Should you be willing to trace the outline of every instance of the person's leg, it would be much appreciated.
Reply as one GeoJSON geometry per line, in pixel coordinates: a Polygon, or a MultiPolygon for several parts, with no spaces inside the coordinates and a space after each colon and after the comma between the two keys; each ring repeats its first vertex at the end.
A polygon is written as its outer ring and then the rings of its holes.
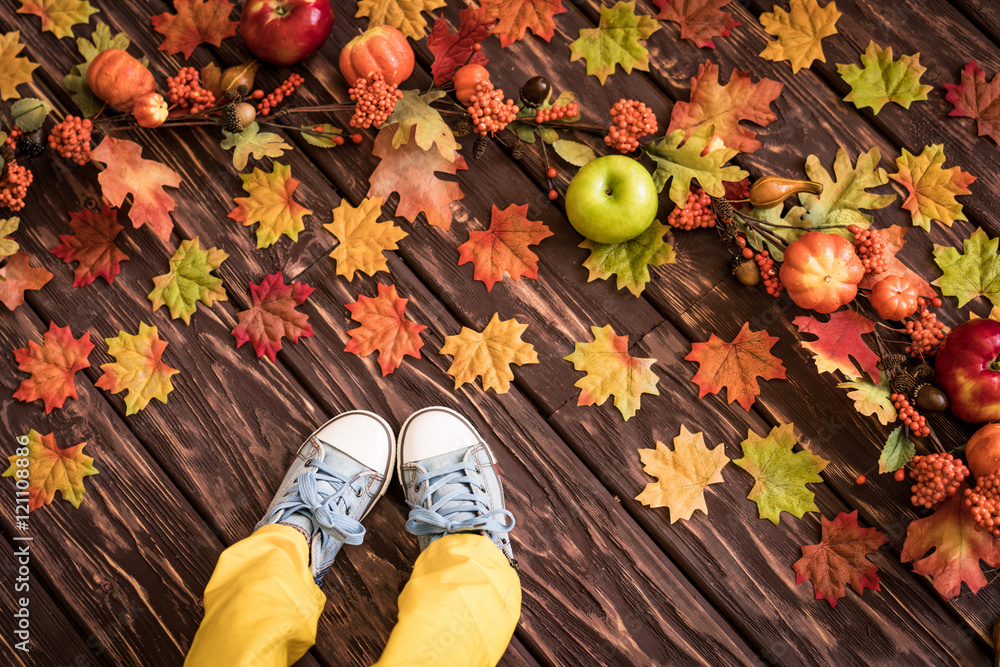
{"type": "Polygon", "coordinates": [[[412,415],[400,433],[399,474],[411,512],[405,528],[418,537],[422,552],[416,562],[412,576],[400,596],[398,620],[376,667],[494,667],[505,651],[520,617],[521,590],[508,534],[514,525],[514,516],[505,509],[503,491],[495,458],[485,441],[467,420],[447,408],[429,408],[412,415]]]}
{"type": "Polygon", "coordinates": [[[188,667],[287,667],[300,658],[315,641],[317,622],[326,600],[319,586],[343,544],[361,545],[365,532],[360,522],[387,488],[395,456],[395,440],[389,425],[371,413],[349,412],[334,418],[311,435],[295,457],[264,518],[251,536],[224,550],[205,592],[205,615],[184,663],[188,667]]]}

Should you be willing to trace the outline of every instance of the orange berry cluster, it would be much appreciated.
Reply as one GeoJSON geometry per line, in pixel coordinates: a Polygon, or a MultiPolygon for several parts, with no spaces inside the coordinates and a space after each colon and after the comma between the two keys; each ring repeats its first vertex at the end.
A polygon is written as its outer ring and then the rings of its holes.
{"type": "Polygon", "coordinates": [[[26,193],[33,180],[33,173],[25,167],[20,166],[13,159],[6,163],[0,185],[0,208],[6,208],[12,211],[20,211],[23,207],[26,193]]]}
{"type": "Polygon", "coordinates": [[[970,509],[978,531],[987,531],[996,537],[1000,537],[1000,471],[994,471],[988,475],[977,478],[975,488],[964,490],[964,503],[970,509]]]}
{"type": "Polygon", "coordinates": [[[904,394],[896,393],[889,396],[899,416],[916,437],[925,437],[930,434],[930,430],[926,423],[925,417],[919,414],[916,409],[912,407],[908,399],[904,394]]]}
{"type": "Polygon", "coordinates": [[[538,109],[535,118],[535,122],[539,123],[567,119],[573,119],[579,116],[578,103],[572,102],[564,106],[562,105],[554,105],[547,109],[538,109]]]}
{"type": "Polygon", "coordinates": [[[471,104],[467,109],[471,117],[474,132],[482,137],[490,133],[502,131],[510,121],[514,121],[520,108],[510,99],[504,100],[503,90],[495,88],[492,82],[479,82],[475,89],[475,93],[471,98],[471,104]]]}
{"type": "Polygon", "coordinates": [[[84,165],[90,160],[92,123],[91,119],[83,119],[68,114],[64,120],[53,127],[48,137],[49,147],[58,152],[62,157],[70,159],[78,165],[84,165]]]}
{"type": "Polygon", "coordinates": [[[372,126],[378,127],[385,123],[397,103],[403,96],[402,91],[397,90],[397,84],[386,85],[383,74],[379,73],[374,73],[365,78],[359,78],[349,90],[350,99],[356,102],[355,111],[350,121],[352,127],[368,128],[372,126]]]}
{"type": "Polygon", "coordinates": [[[216,101],[214,95],[201,87],[199,71],[193,67],[184,67],[179,70],[176,76],[167,78],[168,89],[167,98],[171,105],[176,105],[183,111],[189,113],[199,113],[213,107],[216,101]]]}
{"type": "Polygon", "coordinates": [[[855,236],[853,242],[856,253],[861,260],[866,274],[879,275],[888,270],[888,259],[885,252],[886,246],[880,235],[874,233],[869,229],[863,229],[856,225],[849,225],[847,229],[855,236]]]}
{"type": "Polygon", "coordinates": [[[778,297],[784,289],[779,276],[778,272],[774,267],[774,260],[770,255],[769,251],[765,250],[754,255],[753,258],[758,265],[767,293],[774,297],[778,297]]]}
{"type": "MultiPolygon", "coordinates": [[[[915,358],[924,358],[935,355],[947,333],[947,329],[943,323],[938,321],[935,313],[931,312],[928,308],[928,300],[922,297],[918,297],[918,319],[906,321],[906,332],[911,338],[911,345],[906,347],[906,352],[915,358]]],[[[941,300],[935,296],[929,303],[937,308],[941,305],[941,300]]]]}
{"type": "Polygon", "coordinates": [[[610,108],[611,123],[608,134],[604,139],[605,143],[623,153],[628,153],[637,149],[641,138],[645,135],[655,133],[658,127],[656,118],[651,109],[640,101],[622,98],[610,108]]]}
{"type": "Polygon", "coordinates": [[[932,509],[948,498],[955,494],[963,480],[969,475],[969,471],[963,462],[949,453],[945,454],[934,453],[925,456],[917,455],[912,459],[913,467],[909,474],[916,483],[911,487],[911,503],[916,506],[932,509]]]}
{"type": "Polygon", "coordinates": [[[9,131],[8,136],[5,143],[15,149],[17,140],[23,133],[21,129],[15,124],[9,131]]]}
{"type": "Polygon", "coordinates": [[[282,102],[284,98],[290,96],[305,80],[302,76],[293,73],[273,92],[264,97],[258,105],[257,110],[258,115],[267,116],[273,108],[282,102]]]}
{"type": "Polygon", "coordinates": [[[675,207],[669,215],[667,221],[670,226],[684,230],[689,230],[697,228],[710,228],[716,226],[717,220],[711,199],[702,187],[690,192],[684,207],[675,207]]]}

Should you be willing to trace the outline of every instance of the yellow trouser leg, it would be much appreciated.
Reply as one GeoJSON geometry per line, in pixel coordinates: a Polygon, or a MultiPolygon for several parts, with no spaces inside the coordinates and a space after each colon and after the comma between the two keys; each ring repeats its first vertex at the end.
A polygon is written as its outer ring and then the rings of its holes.
{"type": "Polygon", "coordinates": [[[267,525],[222,552],[204,595],[205,616],[197,632],[186,660],[185,667],[288,667],[298,660],[315,642],[318,619],[325,605],[325,596],[313,581],[309,565],[308,546],[302,534],[290,526],[267,525]]]}
{"type": "Polygon", "coordinates": [[[417,559],[412,576],[399,597],[399,615],[384,652],[374,667],[494,667],[505,651],[520,616],[521,591],[518,575],[498,548],[486,536],[458,534],[443,537],[432,544],[417,559]]]}

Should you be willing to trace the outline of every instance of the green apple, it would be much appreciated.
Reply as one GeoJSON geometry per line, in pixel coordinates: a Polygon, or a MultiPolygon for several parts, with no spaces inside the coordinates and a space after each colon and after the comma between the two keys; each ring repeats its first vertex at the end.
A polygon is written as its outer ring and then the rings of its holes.
{"type": "Polygon", "coordinates": [[[591,241],[607,244],[619,243],[635,238],[647,229],[655,219],[658,209],[658,192],[651,175],[638,161],[622,155],[610,155],[593,160],[580,169],[569,184],[565,196],[565,206],[569,221],[576,231],[591,241]]]}

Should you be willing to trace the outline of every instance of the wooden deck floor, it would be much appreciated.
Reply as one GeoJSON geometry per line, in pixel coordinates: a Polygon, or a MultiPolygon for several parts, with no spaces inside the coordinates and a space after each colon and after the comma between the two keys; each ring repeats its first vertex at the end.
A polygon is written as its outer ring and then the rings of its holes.
{"type": "MultiPolygon", "coordinates": [[[[11,632],[0,633],[6,665],[180,665],[201,617],[201,594],[220,552],[252,531],[302,438],[333,413],[358,408],[382,413],[397,428],[414,409],[434,404],[454,406],[492,437],[518,526],[513,536],[524,589],[523,617],[503,665],[988,665],[1000,591],[995,585],[945,602],[898,557],[908,522],[916,516],[903,486],[873,474],[887,430],[856,414],[830,375],[818,376],[792,325],[793,304],[738,285],[712,230],[675,235],[678,264],[661,267],[640,299],[604,280],[588,284],[578,237],[547,197],[542,164],[534,151],[518,163],[498,144],[457,177],[464,191],[451,231],[400,222],[410,235],[389,258],[391,274],[345,282],[327,257],[334,239],[320,227],[343,197],[355,205],[366,193],[374,163],[369,143],[325,153],[289,136],[295,148],[282,158],[301,182],[298,199],[314,212],[299,240],[256,251],[252,232],[226,218],[241,184],[214,132],[192,129],[142,134],[146,154],[181,173],[174,239],[163,243],[146,228],[125,231],[118,244],[131,257],[113,283],[72,288],[72,270],[49,252],[68,229],[67,214],[100,196],[96,169],[40,160],[16,240],[55,277],[16,311],[0,313],[0,369],[5,444],[31,428],[56,432],[64,446],[85,440],[99,468],[78,511],[61,502],[32,514],[32,653],[14,652],[11,632]],[[819,541],[819,514],[773,524],[758,519],[747,476],[731,467],[707,493],[710,515],[670,525],[667,510],[650,510],[632,500],[646,482],[635,449],[673,438],[682,422],[736,458],[746,432],[790,421],[801,443],[832,462],[814,489],[824,517],[856,508],[863,523],[883,530],[891,542],[874,556],[883,590],[849,595],[834,609],[813,597],[811,584],[796,586],[792,567],[801,545],[819,541]],[[781,338],[774,350],[787,367],[788,382],[768,382],[750,413],[713,395],[699,401],[687,352],[712,331],[729,340],[746,321],[781,338]],[[612,406],[576,407],[578,373],[562,358],[597,325],[609,324],[630,339],[633,355],[656,358],[660,396],[644,396],[640,413],[626,424],[612,406]],[[472,385],[454,391],[439,346],[464,325],[481,329],[495,312],[526,322],[541,363],[517,368],[515,386],[501,397],[472,385]],[[502,281],[487,295],[468,265],[457,267],[457,245],[488,224],[490,205],[525,204],[556,233],[542,244],[539,280],[502,281]],[[273,365],[233,343],[234,313],[247,306],[246,285],[278,270],[317,289],[305,307],[317,336],[284,347],[273,365]],[[76,381],[80,396],[50,414],[9,398],[22,379],[9,351],[39,339],[50,321],[92,334],[94,366],[76,381]],[[169,344],[167,362],[181,371],[169,400],[126,418],[122,398],[93,387],[107,356],[103,340],[142,322],[156,325],[169,344]],[[383,379],[374,360],[342,352],[351,326],[344,304],[374,293],[379,282],[392,282],[410,302],[407,313],[426,326],[424,354],[383,379]],[[196,237],[231,254],[221,270],[231,301],[200,310],[189,326],[150,309],[146,294],[180,240],[196,237]]],[[[737,161],[752,174],[798,175],[809,153],[830,165],[839,146],[852,156],[877,146],[888,169],[899,152],[943,142],[949,161],[980,177],[963,203],[970,222],[910,233],[903,257],[927,277],[938,275],[930,260],[931,243],[957,245],[977,225],[999,234],[998,146],[975,134],[972,120],[948,119],[944,88],[971,58],[990,74],[1000,71],[1000,7],[989,0],[837,0],[839,35],[823,41],[827,61],[800,72],[758,58],[766,39],[757,18],[773,0],[744,0],[726,7],[742,25],[712,50],[694,48],[668,23],[649,40],[651,72],[612,75],[604,87],[569,60],[568,43],[597,22],[598,0],[565,0],[551,44],[532,36],[504,50],[493,37],[487,44],[494,80],[513,91],[531,74],[545,73],[559,90],[574,90],[588,121],[602,123],[608,106],[624,95],[646,102],[664,125],[675,100],[687,100],[691,77],[705,60],[785,82],[776,121],[760,133],[764,148],[737,161]],[[875,117],[840,101],[847,91],[834,64],[855,61],[871,39],[899,54],[920,51],[931,98],[906,110],[890,103],[875,117]]],[[[402,527],[406,509],[395,487],[368,518],[365,545],[343,551],[324,588],[329,599],[315,646],[300,665],[365,665],[377,658],[394,621],[397,600],[418,550],[402,527]]],[[[247,56],[238,39],[198,49],[187,63],[162,55],[148,17],[171,10],[170,2],[93,0],[99,19],[132,36],[134,51],[148,53],[159,82],[185,64],[239,63],[247,56]]],[[[20,28],[27,55],[42,64],[29,91],[67,111],[74,109],[60,82],[77,58],[74,41],[39,33],[37,17],[17,15],[10,0],[0,5],[0,33],[20,28]]],[[[335,0],[337,24],[323,51],[298,70],[309,73],[297,99],[321,104],[348,98],[336,65],[339,49],[364,23],[348,0],[335,0]]],[[[13,578],[13,493],[5,483],[0,494],[3,582],[13,578]]],[[[431,56],[421,40],[411,87],[427,88],[431,56]]],[[[896,203],[877,215],[878,225],[910,224],[896,203]]],[[[263,88],[274,88],[289,72],[268,68],[258,76],[263,88]]],[[[940,316],[951,325],[967,317],[953,302],[940,316]]],[[[0,614],[10,619],[13,591],[4,583],[0,614]]],[[[454,20],[462,3],[451,2],[443,14],[454,20]]],[[[641,12],[655,13],[653,3],[639,0],[641,12]]],[[[559,171],[560,192],[572,171],[559,171]]]]}

